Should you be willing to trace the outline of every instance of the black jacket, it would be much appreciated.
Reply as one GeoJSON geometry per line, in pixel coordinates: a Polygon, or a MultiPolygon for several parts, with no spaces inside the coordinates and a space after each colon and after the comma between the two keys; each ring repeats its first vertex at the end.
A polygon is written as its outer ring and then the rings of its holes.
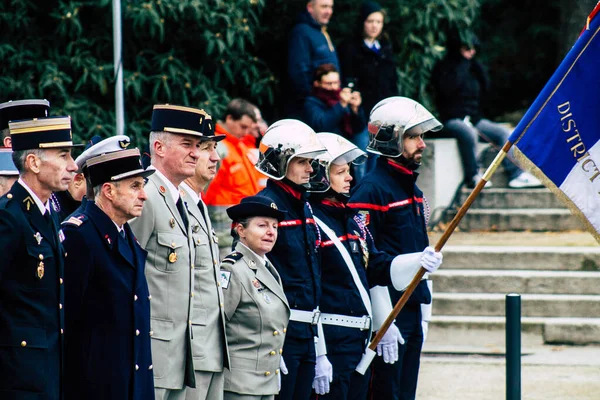
{"type": "Polygon", "coordinates": [[[56,214],[51,225],[47,223],[28,192],[19,182],[15,182],[10,191],[0,199],[0,287],[0,399],[5,400],[20,400],[24,399],[55,400],[62,399],[62,354],[64,339],[64,299],[63,270],[65,252],[59,234],[56,214]]]}
{"type": "Polygon", "coordinates": [[[343,77],[344,84],[347,84],[349,80],[354,80],[355,84],[355,90],[360,92],[363,100],[362,107],[367,115],[369,115],[374,105],[385,98],[399,95],[397,87],[398,77],[396,67],[396,63],[391,46],[386,40],[380,40],[381,47],[378,53],[367,47],[362,38],[356,38],[345,42],[339,47],[338,51],[343,77]]]}

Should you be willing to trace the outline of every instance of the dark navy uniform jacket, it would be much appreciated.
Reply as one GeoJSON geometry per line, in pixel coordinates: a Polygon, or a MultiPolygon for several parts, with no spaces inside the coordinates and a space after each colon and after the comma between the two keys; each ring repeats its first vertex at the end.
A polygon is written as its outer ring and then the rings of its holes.
{"type": "MultiPolygon", "coordinates": [[[[370,233],[355,210],[348,208],[344,202],[337,200],[315,198],[313,203],[314,214],[333,231],[351,256],[359,277],[368,293],[369,288],[378,285],[386,286],[390,284],[389,265],[394,257],[376,250],[370,233]]],[[[369,315],[346,263],[335,245],[325,233],[321,230],[322,240],[320,247],[322,271],[322,294],[320,310],[324,313],[338,314],[356,317],[369,315]]],[[[328,353],[334,354],[355,352],[362,354],[369,331],[362,331],[356,328],[342,327],[330,325],[323,325],[327,346],[328,353]]]]}
{"type": "Polygon", "coordinates": [[[72,215],[62,225],[66,238],[64,243],[68,254],[65,267],[65,299],[68,309],[66,316],[65,379],[65,400],[85,399],[138,400],[154,399],[153,372],[150,343],[150,298],[144,271],[147,253],[138,244],[128,224],[123,225],[127,238],[122,238],[112,220],[92,202],[86,202],[84,213],[72,215]]]}
{"type": "Polygon", "coordinates": [[[10,191],[0,199],[0,400],[53,400],[62,399],[61,389],[63,335],[63,262],[64,252],[58,234],[58,224],[56,219],[49,225],[28,192],[19,182],[15,182],[10,191]]]}
{"type": "MultiPolygon", "coordinates": [[[[271,198],[279,208],[287,211],[286,220],[279,222],[278,238],[272,251],[267,255],[280,275],[287,300],[291,309],[310,311],[314,310],[319,304],[321,296],[321,275],[319,255],[317,250],[320,240],[320,235],[314,221],[311,208],[306,199],[306,190],[302,187],[293,183],[286,179],[279,181],[268,179],[266,188],[257,194],[271,198]]],[[[315,326],[300,322],[290,321],[287,330],[287,336],[302,338],[313,338],[316,334],[315,326]]]]}
{"type": "MultiPolygon", "coordinates": [[[[347,205],[358,211],[364,219],[366,224],[373,236],[377,249],[392,255],[396,255],[423,251],[429,245],[424,214],[423,193],[416,185],[417,173],[406,168],[384,157],[379,157],[375,168],[365,176],[355,189],[347,205]]],[[[432,295],[423,280],[408,300],[406,307],[416,309],[419,304],[430,304],[432,295]]],[[[389,285],[390,295],[393,305],[399,300],[402,294],[389,285]]]]}

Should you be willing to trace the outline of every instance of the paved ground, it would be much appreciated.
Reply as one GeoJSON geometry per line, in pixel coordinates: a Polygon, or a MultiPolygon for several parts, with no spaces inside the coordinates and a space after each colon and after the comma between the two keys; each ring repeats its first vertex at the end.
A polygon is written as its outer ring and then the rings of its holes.
{"type": "MultiPolygon", "coordinates": [[[[586,400],[600,400],[600,347],[594,346],[575,347],[571,346],[538,346],[539,347],[525,349],[526,354],[522,355],[521,392],[523,400],[565,400],[569,399],[586,400]]],[[[417,400],[506,400],[506,369],[504,356],[468,355],[453,355],[425,353],[422,360],[417,400]]]]}

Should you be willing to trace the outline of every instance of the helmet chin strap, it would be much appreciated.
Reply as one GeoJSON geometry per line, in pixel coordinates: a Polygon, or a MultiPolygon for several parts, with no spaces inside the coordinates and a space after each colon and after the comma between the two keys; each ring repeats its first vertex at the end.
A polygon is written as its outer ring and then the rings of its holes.
{"type": "Polygon", "coordinates": [[[413,171],[417,170],[421,165],[421,163],[414,160],[414,157],[412,160],[408,160],[403,154],[397,158],[399,162],[400,163],[410,170],[413,171]]]}

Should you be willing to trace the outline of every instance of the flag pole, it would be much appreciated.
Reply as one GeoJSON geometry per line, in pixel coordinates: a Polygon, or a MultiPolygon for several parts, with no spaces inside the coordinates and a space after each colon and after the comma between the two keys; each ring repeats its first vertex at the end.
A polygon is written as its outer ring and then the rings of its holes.
{"type": "MultiPolygon", "coordinates": [[[[435,251],[440,252],[476,198],[495,172],[508,153],[514,143],[507,141],[488,168],[481,179],[477,184],[448,226],[443,234],[435,245],[435,251]]],[[[427,271],[421,267],[396,304],[368,346],[367,350],[356,369],[357,372],[364,374],[374,357],[377,346],[416,288],[427,271]]]]}
{"type": "Polygon", "coordinates": [[[124,135],[124,101],[123,78],[122,51],[122,30],[121,7],[121,0],[113,0],[112,4],[113,14],[113,46],[114,68],[115,90],[116,131],[116,135],[124,135]]]}

